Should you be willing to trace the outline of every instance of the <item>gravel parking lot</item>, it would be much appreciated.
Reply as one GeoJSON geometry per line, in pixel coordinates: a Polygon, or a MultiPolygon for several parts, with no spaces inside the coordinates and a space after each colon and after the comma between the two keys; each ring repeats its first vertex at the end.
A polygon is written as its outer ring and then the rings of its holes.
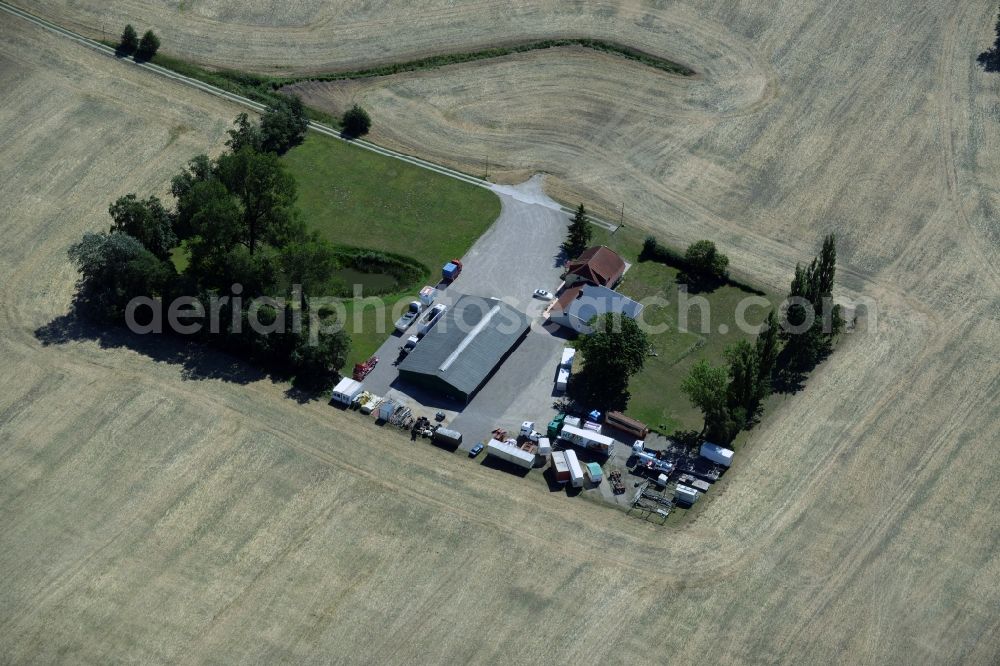
{"type": "Polygon", "coordinates": [[[561,267],[564,261],[561,248],[569,218],[542,192],[542,177],[537,176],[518,186],[496,188],[502,203],[501,215],[463,258],[464,270],[455,283],[442,290],[438,301],[450,305],[464,294],[501,299],[527,314],[535,324],[529,334],[468,405],[447,401],[399,382],[395,364],[399,347],[413,330],[390,336],[377,352],[381,362],[364,381],[366,389],[377,394],[404,401],[416,412],[431,416],[440,409],[447,415],[446,421],[467,435],[464,449],[486,436],[494,426],[513,428],[525,420],[546,421],[551,417],[556,366],[565,341],[562,330],[548,331],[540,326],[541,316],[548,304],[531,296],[539,287],[554,293],[560,284],[561,267]]]}

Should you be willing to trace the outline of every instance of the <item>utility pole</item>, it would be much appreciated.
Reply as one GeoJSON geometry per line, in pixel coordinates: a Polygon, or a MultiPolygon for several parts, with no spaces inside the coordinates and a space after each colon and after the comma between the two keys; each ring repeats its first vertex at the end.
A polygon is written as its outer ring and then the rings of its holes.
{"type": "Polygon", "coordinates": [[[486,172],[485,179],[489,180],[489,165],[490,167],[489,156],[487,152],[486,157],[486,172]]]}
{"type": "Polygon", "coordinates": [[[620,219],[620,223],[611,233],[612,236],[621,228],[624,226],[624,201],[621,207],[620,219]]]}

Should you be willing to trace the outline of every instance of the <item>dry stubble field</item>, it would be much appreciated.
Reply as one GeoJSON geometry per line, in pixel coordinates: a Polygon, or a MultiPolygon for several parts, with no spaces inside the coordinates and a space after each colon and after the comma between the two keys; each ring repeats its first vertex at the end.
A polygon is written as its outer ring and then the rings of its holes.
{"type": "MultiPolygon", "coordinates": [[[[745,271],[777,289],[827,230],[841,235],[842,297],[868,296],[879,303],[878,330],[853,336],[807,386],[758,428],[721,494],[694,523],[679,531],[658,530],[604,508],[566,499],[423,446],[411,446],[320,404],[299,405],[269,381],[225,382],[89,341],[42,345],[33,332],[65,312],[74,279],[63,252],[84,229],[105,226],[104,207],[120,191],[157,189],[189,154],[218,143],[234,110],[63,43],[44,56],[29,47],[52,39],[21,24],[0,26],[0,76],[8,95],[0,108],[0,199],[9,204],[0,269],[0,348],[2,352],[0,530],[0,645],[10,661],[64,656],[175,660],[300,658],[387,661],[743,661],[992,662],[1000,649],[1000,574],[996,446],[1000,436],[997,129],[998,78],[978,71],[973,57],[990,43],[994,8],[985,3],[826,3],[762,2],[678,4],[666,10],[600,5],[570,15],[542,4],[519,8],[497,29],[501,3],[478,2],[453,22],[437,2],[414,9],[425,31],[376,5],[349,27],[369,50],[354,50],[327,6],[308,16],[236,15],[226,3],[195,3],[178,15],[165,5],[147,12],[175,25],[164,33],[205,62],[307,70],[511,37],[571,32],[611,36],[693,65],[702,77],[687,82],[590,53],[564,50],[308,92],[335,105],[358,98],[376,109],[379,141],[474,165],[484,146],[510,178],[535,169],[549,172],[552,192],[609,209],[625,198],[629,220],[677,241],[714,237],[745,271]],[[233,30],[216,47],[199,49],[222,20],[233,30]]],[[[68,9],[42,1],[48,16],[93,25],[85,2],[68,9]]],[[[114,3],[132,19],[138,2],[114,3]]]]}

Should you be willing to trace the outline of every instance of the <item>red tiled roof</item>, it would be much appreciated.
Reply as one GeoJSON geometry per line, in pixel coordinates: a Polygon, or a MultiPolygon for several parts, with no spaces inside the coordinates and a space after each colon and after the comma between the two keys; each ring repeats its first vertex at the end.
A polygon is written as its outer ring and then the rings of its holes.
{"type": "Polygon", "coordinates": [[[552,312],[559,311],[565,311],[569,306],[579,295],[582,289],[580,286],[576,286],[565,289],[559,296],[555,304],[552,308],[552,312]]]}
{"type": "Polygon", "coordinates": [[[612,286],[620,279],[625,269],[625,263],[619,255],[606,246],[596,246],[585,250],[578,258],[567,263],[567,272],[576,275],[593,284],[603,286],[612,286]]]}

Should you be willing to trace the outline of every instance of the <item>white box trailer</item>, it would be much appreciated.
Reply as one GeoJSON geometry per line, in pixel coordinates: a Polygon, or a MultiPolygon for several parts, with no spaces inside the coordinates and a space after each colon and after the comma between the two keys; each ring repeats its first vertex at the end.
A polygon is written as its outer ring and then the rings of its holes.
{"type": "Polygon", "coordinates": [[[568,383],[570,376],[570,371],[564,368],[560,368],[557,375],[556,386],[557,391],[566,391],[568,387],[568,383]]]}
{"type": "Polygon", "coordinates": [[[564,347],[561,358],[560,364],[560,368],[563,368],[567,370],[571,370],[576,354],[576,349],[569,347],[564,347]]]}
{"type": "Polygon", "coordinates": [[[612,451],[614,443],[613,439],[592,430],[576,427],[569,425],[564,425],[560,434],[560,438],[570,442],[578,446],[592,450],[598,451],[605,455],[610,455],[612,451]]]}
{"type": "Polygon", "coordinates": [[[331,398],[334,402],[349,406],[357,396],[361,394],[363,390],[363,386],[361,382],[348,378],[344,378],[332,389],[331,398]]]}
{"type": "Polygon", "coordinates": [[[543,456],[552,454],[552,447],[549,438],[545,437],[539,437],[538,442],[538,447],[537,454],[543,456]]]}
{"type": "Polygon", "coordinates": [[[675,489],[675,498],[682,503],[693,504],[698,498],[700,494],[697,490],[688,486],[678,484],[675,489]]]}
{"type": "Polygon", "coordinates": [[[578,459],[575,451],[568,449],[564,452],[567,465],[569,469],[571,485],[576,488],[583,487],[584,477],[583,471],[578,459]]]}
{"type": "Polygon", "coordinates": [[[487,455],[492,455],[502,460],[527,469],[531,469],[534,465],[535,459],[535,455],[519,448],[515,445],[499,441],[495,439],[491,439],[486,448],[487,455]]]}
{"type": "Polygon", "coordinates": [[[729,468],[732,463],[734,452],[731,450],[710,442],[706,442],[701,445],[700,452],[701,456],[711,461],[729,468]]]}
{"type": "Polygon", "coordinates": [[[431,286],[425,286],[420,290],[419,295],[420,302],[425,308],[430,306],[437,297],[439,293],[437,289],[431,286]]]}

